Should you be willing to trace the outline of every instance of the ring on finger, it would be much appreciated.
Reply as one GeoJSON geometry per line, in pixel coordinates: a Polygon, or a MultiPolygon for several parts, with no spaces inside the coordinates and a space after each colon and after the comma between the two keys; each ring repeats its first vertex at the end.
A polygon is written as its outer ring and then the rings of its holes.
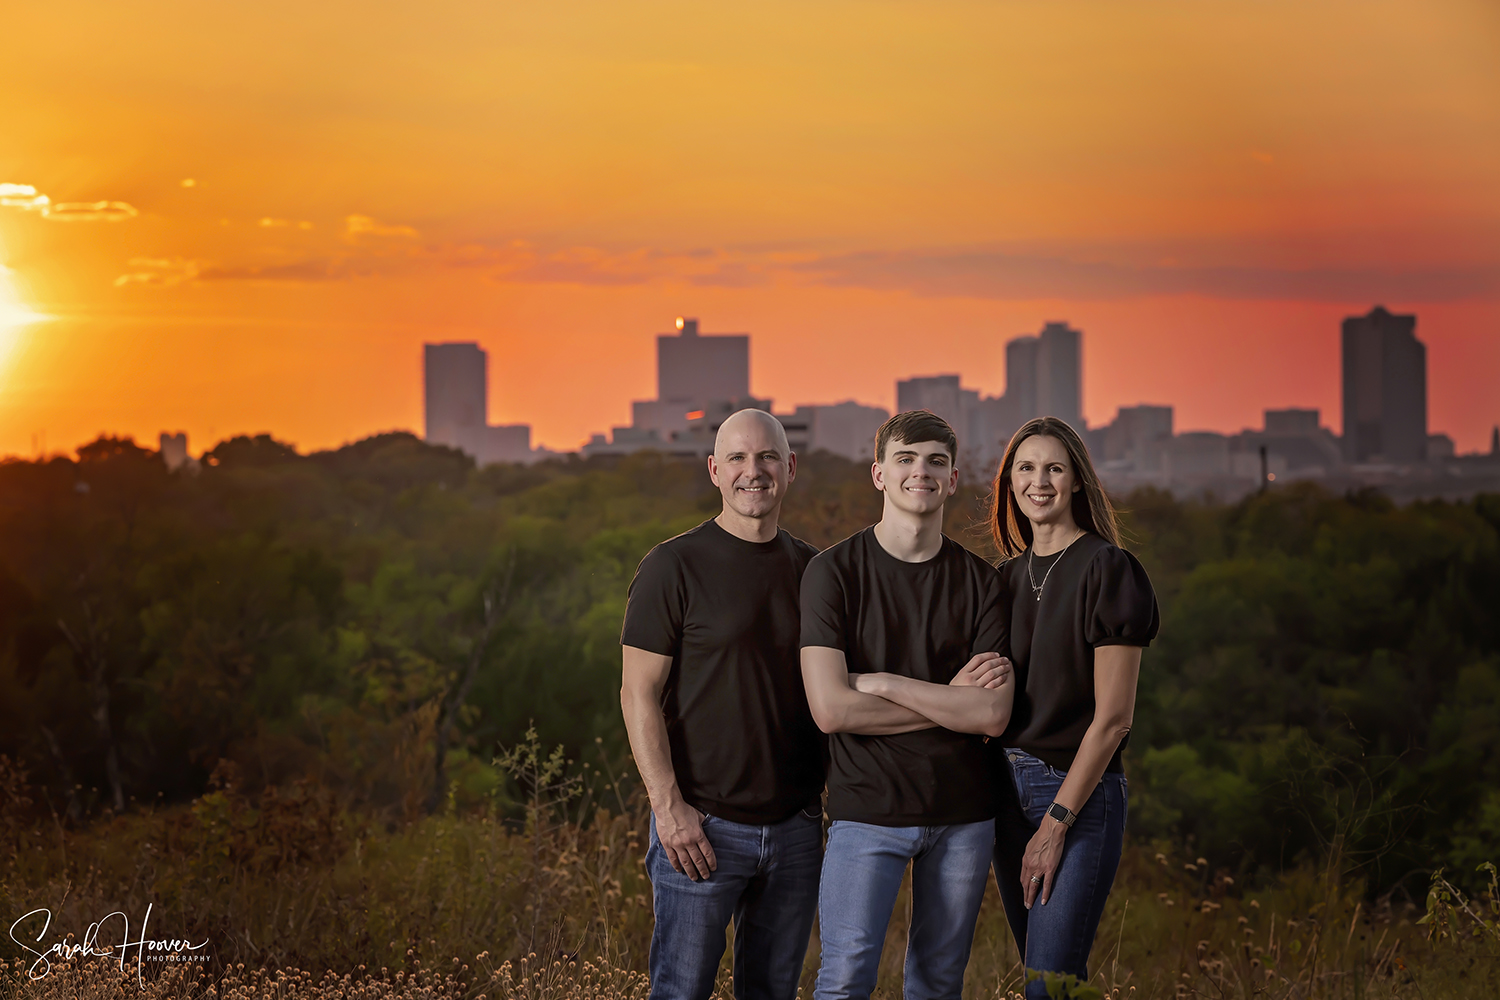
{"type": "Polygon", "coordinates": [[[1030,882],[1034,884],[1042,883],[1043,879],[1040,875],[1032,875],[1030,878],[1030,882]]]}

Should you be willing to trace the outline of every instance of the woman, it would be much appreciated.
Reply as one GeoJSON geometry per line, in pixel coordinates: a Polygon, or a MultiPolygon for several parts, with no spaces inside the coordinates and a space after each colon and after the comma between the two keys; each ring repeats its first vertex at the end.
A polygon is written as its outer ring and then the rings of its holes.
{"type": "MultiPolygon", "coordinates": [[[[1127,786],[1120,759],[1131,725],[1142,650],[1158,632],[1158,611],[1150,581],[1138,560],[1119,546],[1119,523],[1078,434],[1062,419],[1043,417],[1028,421],[1011,439],[995,481],[990,528],[1005,561],[1001,569],[1011,613],[1011,651],[1018,682],[1017,703],[1005,736],[989,745],[998,749],[997,772],[1013,779],[1002,782],[994,867],[1007,916],[1028,969],[1087,976],[1087,960],[1120,857],[1126,816],[1127,786]]],[[[1040,979],[1027,985],[1027,997],[1047,996],[1040,979]]]]}

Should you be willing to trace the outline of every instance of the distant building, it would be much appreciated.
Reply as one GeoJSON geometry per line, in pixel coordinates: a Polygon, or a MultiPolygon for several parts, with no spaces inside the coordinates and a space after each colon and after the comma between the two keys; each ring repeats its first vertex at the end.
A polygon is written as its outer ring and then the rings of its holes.
{"type": "Polygon", "coordinates": [[[1039,335],[1017,337],[1006,343],[1006,389],[997,411],[998,424],[1003,425],[1006,437],[1026,421],[1039,416],[1056,416],[1081,432],[1084,426],[1081,410],[1081,370],[1082,334],[1064,322],[1047,322],[1039,335]]]}
{"type": "Polygon", "coordinates": [[[926,409],[948,422],[958,438],[961,463],[966,466],[977,466],[980,472],[987,475],[991,466],[998,463],[1010,431],[1003,414],[1004,397],[984,397],[977,390],[961,388],[959,375],[940,375],[914,378],[897,382],[897,412],[926,409]]]}
{"type": "Polygon", "coordinates": [[[926,409],[947,420],[957,433],[964,462],[987,468],[997,465],[1012,435],[1026,420],[1045,415],[1060,417],[1081,433],[1086,430],[1081,412],[1081,333],[1064,322],[1047,322],[1039,335],[1015,337],[1006,343],[1006,389],[1004,395],[991,397],[961,386],[959,375],[942,375],[913,378],[897,382],[897,410],[926,409]]]}
{"type": "Polygon", "coordinates": [[[192,472],[198,471],[199,461],[188,454],[188,440],[186,432],[179,432],[172,434],[161,432],[159,436],[159,444],[160,454],[168,470],[172,472],[185,468],[192,472]]]}
{"type": "Polygon", "coordinates": [[[1342,448],[1331,431],[1320,425],[1320,411],[1314,407],[1264,411],[1264,429],[1260,431],[1246,430],[1232,441],[1232,450],[1253,454],[1257,469],[1259,448],[1266,447],[1270,462],[1282,462],[1281,479],[1289,473],[1300,479],[1328,475],[1342,464],[1342,448]]]}
{"type": "Polygon", "coordinates": [[[1229,475],[1231,467],[1229,437],[1223,434],[1214,432],[1186,432],[1173,437],[1166,452],[1166,472],[1171,480],[1188,480],[1229,475]]]}
{"type": "Polygon", "coordinates": [[[1010,340],[1006,345],[1006,388],[1003,397],[1003,418],[1012,432],[1026,421],[1040,414],[1037,385],[1038,379],[1038,338],[1034,336],[1022,336],[1010,340]]]}
{"type": "Polygon", "coordinates": [[[1377,305],[1368,315],[1344,319],[1342,329],[1343,452],[1349,463],[1414,463],[1427,459],[1426,347],[1415,337],[1415,315],[1396,315],[1377,305]]]}
{"type": "Polygon", "coordinates": [[[712,400],[733,400],[749,397],[749,334],[700,335],[697,318],[678,318],[678,335],[664,334],[657,337],[658,401],[688,403],[712,400]]]}
{"type": "Polygon", "coordinates": [[[430,443],[459,447],[461,435],[487,425],[487,354],[475,342],[424,344],[424,438],[430,443]]]}
{"type": "Polygon", "coordinates": [[[1063,420],[1076,430],[1082,428],[1081,399],[1081,331],[1073,329],[1065,322],[1047,322],[1038,337],[1036,360],[1036,416],[1053,416],[1063,420]]]}
{"type": "Polygon", "coordinates": [[[1278,410],[1264,410],[1264,430],[1267,435],[1280,436],[1305,436],[1317,434],[1320,430],[1320,413],[1318,409],[1289,408],[1278,410]]]}
{"type": "Polygon", "coordinates": [[[1142,405],[1119,408],[1115,420],[1104,429],[1104,462],[1142,476],[1151,476],[1166,473],[1165,458],[1172,442],[1174,414],[1172,406],[1142,405]]]}
{"type": "Polygon", "coordinates": [[[890,415],[884,408],[862,405],[852,400],[830,405],[806,405],[797,407],[793,414],[777,415],[787,432],[792,449],[800,454],[823,450],[854,461],[869,461],[873,459],[875,433],[890,415]]]}
{"type": "Polygon", "coordinates": [[[927,410],[949,423],[959,437],[961,447],[966,446],[968,415],[981,396],[976,390],[963,389],[960,385],[960,376],[955,374],[912,378],[905,380],[898,380],[896,384],[897,412],[913,410],[927,410]]]}
{"type": "Polygon", "coordinates": [[[424,344],[424,439],[430,443],[458,448],[471,456],[481,465],[499,462],[530,462],[540,456],[531,449],[531,425],[488,425],[487,420],[487,354],[475,342],[424,344]]]}
{"type": "Polygon", "coordinates": [[[771,410],[771,400],[752,397],[749,387],[749,334],[704,335],[699,333],[699,321],[694,318],[677,318],[677,333],[657,336],[657,399],[633,401],[631,425],[612,427],[610,435],[595,434],[581,450],[584,455],[619,455],[650,449],[681,456],[702,456],[711,453],[718,427],[729,414],[744,408],[771,410]]]}

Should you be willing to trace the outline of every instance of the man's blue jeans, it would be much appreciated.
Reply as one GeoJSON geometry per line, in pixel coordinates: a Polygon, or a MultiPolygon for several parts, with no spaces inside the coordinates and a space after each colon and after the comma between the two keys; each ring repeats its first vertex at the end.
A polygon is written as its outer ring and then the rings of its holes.
{"type": "Polygon", "coordinates": [[[703,829],[716,855],[717,867],[706,880],[694,881],[674,869],[658,839],[653,815],[650,826],[646,868],[653,887],[655,922],[649,958],[652,1000],[705,1000],[710,996],[725,947],[725,931],[732,917],[735,929],[733,962],[735,1000],[794,1000],[815,914],[822,849],[822,810],[814,814],[804,811],[771,826],[739,824],[710,815],[703,820],[703,829]]]}
{"type": "MultiPolygon", "coordinates": [[[[1003,805],[997,824],[994,869],[1007,917],[1028,969],[1073,974],[1086,981],[1088,958],[1120,860],[1127,809],[1128,787],[1123,773],[1106,773],[1079,813],[1074,825],[1066,834],[1063,853],[1047,904],[1042,905],[1039,894],[1030,911],[1025,908],[1020,876],[1024,851],[1061,786],[1067,774],[1024,752],[1007,747],[1006,756],[1013,784],[1001,790],[1003,805]]],[[[1047,994],[1041,980],[1026,986],[1027,998],[1045,998],[1047,994]]]]}
{"type": "Polygon", "coordinates": [[[888,827],[839,820],[832,823],[822,873],[819,906],[821,961],[814,997],[818,1000],[867,999],[877,984],[878,967],[893,906],[908,863],[912,865],[911,917],[905,966],[905,1000],[935,1000],[960,997],[995,840],[993,820],[950,826],[888,827]]]}

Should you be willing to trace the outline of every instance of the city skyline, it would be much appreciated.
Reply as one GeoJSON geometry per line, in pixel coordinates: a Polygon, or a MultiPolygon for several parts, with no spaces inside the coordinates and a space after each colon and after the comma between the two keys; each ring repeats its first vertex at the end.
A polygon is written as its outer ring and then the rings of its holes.
{"type": "Polygon", "coordinates": [[[1380,302],[1395,314],[1418,314],[1429,356],[1430,417],[1465,450],[1483,449],[1500,412],[1500,8],[1487,0],[1388,0],[1375,17],[1357,0],[1049,5],[891,0],[872,12],[844,1],[726,7],[671,0],[527,7],[434,0],[419,19],[393,0],[371,0],[359,13],[282,2],[222,8],[163,0],[141,17],[101,0],[9,11],[0,74],[0,135],[0,455],[75,447],[103,431],[150,440],[160,427],[183,428],[196,442],[268,430],[308,451],[422,421],[421,385],[408,376],[424,342],[475,342],[491,356],[491,425],[532,424],[535,442],[565,450],[630,419],[629,402],[654,396],[650,333],[675,314],[713,317],[715,329],[756,331],[754,392],[782,400],[858,399],[893,408],[893,377],[959,371],[985,396],[1003,393],[1003,342],[1061,316],[1091,337],[1080,410],[1094,424],[1126,405],[1172,401],[1181,427],[1231,432],[1257,423],[1262,407],[1313,406],[1339,424],[1338,321],[1380,302]]]}
{"type": "MultiPolygon", "coordinates": [[[[1366,314],[1346,317],[1341,322],[1342,415],[1351,432],[1340,437],[1324,424],[1318,407],[1263,408],[1261,425],[1231,433],[1177,428],[1174,405],[1144,404],[1119,407],[1109,424],[1089,424],[1077,411],[1085,355],[1083,332],[1062,321],[1047,321],[1038,335],[1022,335],[1005,342],[1005,393],[992,397],[965,386],[963,373],[896,378],[897,410],[925,409],[945,418],[957,433],[964,462],[993,468],[1015,430],[1033,416],[1060,416],[1082,434],[1101,470],[1116,481],[1196,483],[1210,489],[1216,480],[1319,478],[1337,471],[1382,477],[1416,465],[1433,470],[1457,453],[1451,435],[1428,431],[1426,345],[1416,338],[1417,316],[1394,314],[1377,304],[1366,314]]],[[[750,335],[701,332],[698,317],[677,317],[673,332],[656,335],[657,397],[631,402],[632,422],[595,433],[578,451],[587,457],[655,450],[682,457],[708,455],[721,421],[740,408],[758,408],[777,415],[795,451],[828,450],[854,460],[869,459],[874,431],[892,412],[849,399],[836,404],[795,403],[791,411],[751,392],[750,335]]],[[[487,355],[473,343],[447,343],[424,346],[425,440],[462,448],[479,462],[532,461],[558,452],[529,448],[530,425],[486,426],[480,420],[488,389],[487,355]]],[[[1492,428],[1488,452],[1474,451],[1474,456],[1500,456],[1500,425],[1492,428]]]]}
{"type": "MultiPolygon", "coordinates": [[[[750,334],[701,333],[698,317],[677,317],[673,333],[655,334],[657,398],[630,402],[632,420],[607,434],[595,432],[577,447],[556,449],[532,440],[532,427],[525,419],[500,426],[489,419],[489,353],[472,340],[422,344],[422,427],[404,428],[430,442],[460,448],[482,463],[528,461],[563,453],[620,454],[655,446],[671,452],[670,441],[678,434],[692,431],[701,452],[718,421],[743,405],[775,410],[776,399],[751,392],[750,334]]],[[[1341,400],[1331,412],[1315,406],[1261,407],[1262,427],[1247,424],[1232,431],[1177,427],[1173,402],[1121,404],[1108,422],[1093,422],[1074,412],[1063,416],[1090,440],[1100,462],[1135,450],[1134,446],[1106,445],[1107,432],[1138,440],[1137,420],[1164,421],[1166,437],[1279,437],[1273,421],[1299,423],[1310,416],[1312,427],[1280,431],[1281,438],[1305,436],[1311,431],[1327,434],[1340,462],[1425,462],[1429,457],[1426,345],[1416,337],[1417,316],[1394,314],[1378,303],[1367,314],[1343,317],[1340,327],[1341,400]],[[1347,425],[1351,414],[1374,408],[1378,424],[1386,396],[1405,407],[1412,440],[1386,455],[1379,446],[1382,431],[1363,430],[1364,443],[1341,434],[1321,415],[1336,412],[1347,425]],[[1383,347],[1361,349],[1362,338],[1383,347]],[[1390,354],[1383,366],[1369,358],[1390,354]]],[[[929,409],[951,421],[964,440],[981,440],[975,456],[991,462],[1013,429],[1033,415],[1053,414],[1040,401],[1043,395],[1070,404],[1079,398],[1085,357],[1081,332],[1064,320],[1046,320],[1039,334],[1022,334],[1004,341],[1004,391],[992,397],[966,386],[967,372],[894,378],[895,410],[852,398],[833,403],[794,402],[795,412],[777,412],[795,439],[808,440],[815,411],[841,409],[883,414],[905,409],[929,409]]],[[[870,417],[847,412],[839,417],[835,438],[859,442],[870,417]],[[847,426],[851,415],[859,431],[847,426]]],[[[163,450],[189,455],[187,432],[162,431],[163,450]]],[[[1470,455],[1493,454],[1498,424],[1470,455]]],[[[1436,427],[1430,437],[1446,440],[1447,454],[1458,452],[1451,435],[1436,427]]]]}

